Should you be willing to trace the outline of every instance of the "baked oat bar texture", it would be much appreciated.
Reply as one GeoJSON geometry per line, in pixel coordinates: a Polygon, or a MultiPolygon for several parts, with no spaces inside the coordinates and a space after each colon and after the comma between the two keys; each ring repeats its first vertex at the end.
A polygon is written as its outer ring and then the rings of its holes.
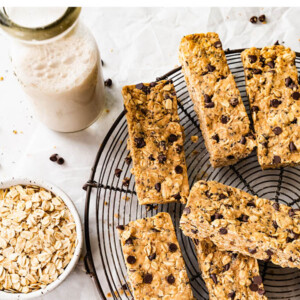
{"type": "Polygon", "coordinates": [[[135,300],[150,300],[155,299],[172,300],[170,299],[183,300],[194,299],[181,252],[176,236],[171,218],[168,213],[160,213],[153,217],[130,222],[127,226],[118,226],[122,247],[130,283],[132,288],[135,300]]]}
{"type": "Polygon", "coordinates": [[[252,151],[256,145],[254,137],[250,129],[250,122],[233,76],[228,66],[226,58],[218,34],[214,33],[188,35],[182,38],[179,50],[179,58],[185,78],[188,90],[191,98],[194,104],[194,109],[198,117],[205,144],[210,156],[211,165],[215,168],[234,164],[241,159],[248,156],[252,151]]]}
{"type": "Polygon", "coordinates": [[[180,225],[185,235],[193,237],[193,232],[197,231],[197,235],[202,239],[209,238],[221,250],[233,251],[256,258],[261,260],[270,261],[282,267],[300,268],[300,211],[283,204],[253,196],[239,189],[228,186],[212,181],[198,181],[191,190],[188,202],[181,219],[180,225]]]}
{"type": "Polygon", "coordinates": [[[241,55],[246,79],[246,89],[249,99],[255,131],[257,136],[257,152],[259,163],[263,169],[272,168],[277,168],[285,166],[299,164],[300,160],[300,92],[298,80],[298,76],[295,61],[296,55],[292,50],[281,45],[268,46],[261,49],[253,48],[243,51],[241,55]]]}
{"type": "Polygon", "coordinates": [[[262,278],[259,273],[259,268],[257,260],[251,257],[236,253],[224,251],[220,251],[209,239],[203,240],[194,239],[195,248],[200,268],[209,293],[209,300],[233,300],[231,299],[247,300],[266,299],[265,292],[262,281],[262,278]]]}
{"type": "Polygon", "coordinates": [[[189,193],[189,188],[185,156],[183,147],[184,143],[184,132],[183,128],[180,124],[177,109],[177,99],[174,85],[169,81],[161,81],[148,84],[144,83],[123,87],[122,94],[123,94],[129,133],[129,146],[133,162],[133,167],[131,171],[135,176],[137,196],[140,204],[166,203],[180,200],[184,204],[189,193]]]}

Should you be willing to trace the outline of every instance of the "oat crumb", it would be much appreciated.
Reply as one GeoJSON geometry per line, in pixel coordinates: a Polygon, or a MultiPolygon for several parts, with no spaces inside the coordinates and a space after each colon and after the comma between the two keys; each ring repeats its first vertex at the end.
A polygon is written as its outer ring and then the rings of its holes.
{"type": "Polygon", "coordinates": [[[195,143],[198,141],[199,137],[197,136],[191,136],[191,140],[194,144],[195,143]]]}

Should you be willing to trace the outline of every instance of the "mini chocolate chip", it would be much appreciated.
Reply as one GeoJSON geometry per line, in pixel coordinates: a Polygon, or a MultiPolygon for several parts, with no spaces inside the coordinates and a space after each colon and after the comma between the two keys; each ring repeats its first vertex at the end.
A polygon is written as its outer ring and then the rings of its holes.
{"type": "Polygon", "coordinates": [[[272,250],[269,250],[265,251],[268,256],[270,257],[274,254],[272,250]]]}
{"type": "Polygon", "coordinates": [[[158,155],[158,159],[159,163],[164,164],[165,163],[167,158],[166,155],[165,155],[161,153],[161,154],[158,155]]]}
{"type": "Polygon", "coordinates": [[[116,228],[120,230],[124,230],[125,229],[124,225],[118,225],[116,228]]]}
{"type": "Polygon", "coordinates": [[[213,221],[217,219],[223,219],[223,215],[218,213],[215,213],[215,214],[211,216],[211,221],[213,221]]]}
{"type": "Polygon", "coordinates": [[[248,252],[251,254],[254,254],[258,251],[256,249],[252,249],[248,248],[248,252]]]}
{"type": "Polygon", "coordinates": [[[146,144],[143,138],[134,138],[134,141],[137,148],[142,148],[146,146],[146,144]]]}
{"type": "Polygon", "coordinates": [[[226,228],[222,227],[221,229],[220,227],[219,233],[223,235],[227,234],[228,232],[226,228]]]}
{"type": "Polygon", "coordinates": [[[131,163],[132,159],[130,156],[127,156],[125,159],[125,163],[128,165],[131,163]]]}
{"type": "Polygon", "coordinates": [[[153,227],[154,228],[151,228],[152,231],[157,233],[161,231],[157,229],[153,227]]]}
{"type": "Polygon", "coordinates": [[[59,157],[57,161],[58,164],[60,165],[64,164],[65,160],[63,159],[65,158],[59,157]]]}
{"type": "Polygon", "coordinates": [[[154,159],[153,154],[152,154],[147,158],[151,161],[155,161],[155,157],[154,159]]]}
{"type": "Polygon", "coordinates": [[[278,225],[276,221],[274,219],[272,223],[272,224],[275,229],[276,230],[277,230],[279,226],[278,225]]]}
{"type": "Polygon", "coordinates": [[[178,140],[178,137],[176,135],[172,134],[170,134],[169,138],[168,136],[168,140],[171,144],[172,143],[178,140]]]}
{"type": "Polygon", "coordinates": [[[298,151],[297,150],[297,149],[294,143],[292,142],[289,143],[289,148],[290,152],[298,151]]]}
{"type": "Polygon", "coordinates": [[[159,192],[161,191],[161,183],[156,183],[155,186],[156,191],[159,192]]]}
{"type": "Polygon", "coordinates": [[[244,144],[242,145],[246,144],[246,139],[243,135],[239,143],[244,144]]]}
{"type": "Polygon", "coordinates": [[[259,296],[260,295],[264,295],[265,294],[265,290],[263,288],[259,288],[258,291],[259,296]]]}
{"type": "Polygon", "coordinates": [[[144,84],[142,83],[138,83],[140,84],[136,84],[135,88],[136,86],[136,88],[141,90],[144,86],[144,84]]]}
{"type": "Polygon", "coordinates": [[[299,100],[300,98],[300,93],[298,92],[293,92],[295,93],[291,93],[293,94],[291,95],[294,100],[299,100]]]}
{"type": "Polygon", "coordinates": [[[251,109],[251,111],[257,113],[259,111],[259,107],[257,106],[252,106],[251,109]]]}
{"type": "Polygon", "coordinates": [[[221,41],[218,41],[214,43],[214,47],[217,48],[222,48],[222,45],[221,41]]]}
{"type": "Polygon", "coordinates": [[[179,165],[178,164],[175,168],[176,175],[177,174],[182,174],[183,172],[183,168],[179,165]]]}
{"type": "Polygon", "coordinates": [[[116,170],[115,168],[115,176],[119,178],[122,172],[122,170],[117,168],[116,170]]]}
{"type": "Polygon", "coordinates": [[[175,279],[173,275],[171,274],[166,278],[168,283],[170,284],[174,284],[175,283],[175,279]]]}
{"type": "Polygon", "coordinates": [[[123,185],[127,187],[129,186],[130,180],[128,177],[125,177],[122,182],[122,186],[123,185]]]}
{"type": "Polygon", "coordinates": [[[248,207],[256,207],[255,203],[253,201],[249,201],[247,204],[248,207]]]}
{"type": "Polygon", "coordinates": [[[222,115],[221,118],[221,123],[226,124],[228,123],[229,119],[229,117],[224,115],[222,115]]]}
{"type": "Polygon", "coordinates": [[[235,158],[233,155],[229,155],[228,157],[227,155],[227,159],[231,160],[235,158]]]}
{"type": "Polygon", "coordinates": [[[293,118],[295,119],[292,121],[291,120],[291,124],[297,124],[297,118],[293,118]]]}
{"type": "Polygon", "coordinates": [[[259,288],[257,284],[253,283],[251,283],[251,285],[249,287],[251,291],[256,292],[257,292],[259,288]]]}
{"type": "Polygon", "coordinates": [[[286,243],[291,243],[294,239],[289,237],[286,238],[286,243]]]}
{"type": "Polygon", "coordinates": [[[276,135],[280,135],[282,133],[282,129],[279,127],[275,127],[273,130],[274,134],[276,135]]]}
{"type": "Polygon", "coordinates": [[[233,291],[229,293],[228,296],[230,298],[232,299],[230,300],[234,300],[236,295],[236,293],[237,292],[233,291]]]}
{"type": "Polygon", "coordinates": [[[272,204],[273,208],[277,211],[279,211],[280,207],[279,203],[276,202],[272,204]]]}
{"type": "Polygon", "coordinates": [[[218,134],[214,134],[211,138],[217,142],[218,144],[219,140],[219,135],[218,134]]]}
{"type": "Polygon", "coordinates": [[[172,243],[170,244],[169,245],[169,251],[173,253],[177,251],[178,248],[176,244],[172,243]]]}
{"type": "Polygon", "coordinates": [[[155,82],[151,82],[150,85],[150,87],[154,87],[158,84],[155,82]]]}
{"type": "Polygon", "coordinates": [[[263,15],[259,16],[259,18],[258,18],[260,22],[265,22],[266,21],[266,17],[263,13],[263,15]]]}
{"type": "Polygon", "coordinates": [[[273,44],[276,45],[280,45],[279,41],[278,40],[273,44]]]}
{"type": "Polygon", "coordinates": [[[248,222],[249,218],[249,216],[243,214],[238,218],[237,219],[241,222],[248,222]]]}
{"type": "Polygon", "coordinates": [[[112,80],[109,78],[105,80],[104,85],[108,87],[111,87],[112,85],[112,80]]]}
{"type": "Polygon", "coordinates": [[[279,156],[274,156],[273,159],[273,164],[280,164],[281,162],[281,157],[279,156]]]}
{"type": "Polygon", "coordinates": [[[156,257],[156,253],[155,252],[151,254],[148,256],[148,259],[151,261],[155,259],[156,257]]]}
{"type": "Polygon", "coordinates": [[[262,70],[258,69],[252,69],[253,74],[259,75],[257,74],[262,74],[262,70]]]}
{"type": "Polygon", "coordinates": [[[183,148],[181,145],[177,145],[176,148],[176,152],[179,154],[182,152],[183,148]]]}
{"type": "Polygon", "coordinates": [[[252,282],[258,285],[260,285],[262,282],[262,277],[260,276],[254,276],[252,280],[254,281],[252,282]]]}
{"type": "Polygon", "coordinates": [[[53,162],[56,162],[58,158],[58,154],[52,154],[49,159],[53,162]]]}
{"type": "Polygon", "coordinates": [[[124,290],[128,290],[128,285],[126,283],[122,285],[122,289],[124,290]]]}
{"type": "Polygon", "coordinates": [[[236,107],[239,103],[239,99],[237,98],[231,98],[230,100],[230,104],[234,107],[236,107]]]}
{"type": "Polygon", "coordinates": [[[285,83],[286,87],[292,88],[291,87],[294,83],[294,82],[290,77],[286,77],[288,78],[285,78],[285,83]]]}
{"type": "Polygon", "coordinates": [[[178,193],[171,196],[175,198],[175,200],[180,200],[181,198],[181,196],[179,192],[178,193]]]}
{"type": "Polygon", "coordinates": [[[270,101],[270,106],[276,108],[283,102],[277,99],[274,99],[270,101]]]}
{"type": "Polygon", "coordinates": [[[224,271],[228,271],[230,268],[230,263],[226,264],[224,267],[224,271]]]}
{"type": "Polygon", "coordinates": [[[128,256],[127,259],[128,264],[134,264],[136,262],[136,258],[133,256],[128,256]]]}
{"type": "Polygon", "coordinates": [[[211,101],[211,96],[207,95],[208,94],[204,94],[204,99],[205,103],[210,103],[211,101]]]}
{"type": "Polygon", "coordinates": [[[293,217],[295,214],[295,212],[293,208],[292,207],[289,211],[289,213],[288,213],[290,217],[293,217]]]}
{"type": "Polygon", "coordinates": [[[133,245],[133,238],[129,237],[125,242],[125,245],[133,245]]]}
{"type": "Polygon", "coordinates": [[[219,200],[225,199],[228,197],[224,194],[223,193],[219,194],[219,200]]]}
{"type": "Polygon", "coordinates": [[[147,284],[151,284],[152,280],[153,280],[153,276],[152,275],[148,273],[149,274],[145,274],[143,278],[143,283],[147,284]]]}
{"type": "Polygon", "coordinates": [[[257,60],[257,56],[255,55],[248,55],[248,56],[250,63],[255,63],[257,60]]]}
{"type": "Polygon", "coordinates": [[[268,62],[267,64],[270,68],[274,68],[275,66],[275,62],[273,61],[268,62]]]}
{"type": "Polygon", "coordinates": [[[190,207],[185,207],[183,211],[183,213],[187,215],[190,214],[191,211],[190,207]]]}
{"type": "Polygon", "coordinates": [[[196,229],[191,229],[191,231],[193,234],[197,234],[198,232],[198,230],[196,229]]]}
{"type": "Polygon", "coordinates": [[[217,276],[214,274],[210,274],[210,276],[214,283],[217,284],[218,283],[217,276]]]}
{"type": "Polygon", "coordinates": [[[252,16],[250,19],[250,22],[253,24],[257,23],[258,18],[256,16],[252,16]]]}
{"type": "Polygon", "coordinates": [[[210,103],[205,103],[205,108],[213,108],[215,106],[214,102],[208,102],[210,103]]]}
{"type": "Polygon", "coordinates": [[[216,69],[215,66],[214,66],[210,64],[208,64],[207,67],[209,72],[212,72],[216,69]]]}

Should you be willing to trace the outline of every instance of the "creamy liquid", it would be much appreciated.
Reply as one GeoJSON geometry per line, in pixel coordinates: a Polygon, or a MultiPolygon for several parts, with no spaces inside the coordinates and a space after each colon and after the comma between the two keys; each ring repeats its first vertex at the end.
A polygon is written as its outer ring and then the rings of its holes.
{"type": "Polygon", "coordinates": [[[83,24],[79,23],[72,30],[62,37],[46,43],[33,45],[24,43],[14,40],[11,54],[14,70],[25,91],[30,97],[37,113],[42,122],[52,129],[57,131],[66,132],[74,132],[85,128],[92,124],[97,118],[104,105],[104,93],[103,78],[98,48],[94,39],[90,32],[83,24]]]}

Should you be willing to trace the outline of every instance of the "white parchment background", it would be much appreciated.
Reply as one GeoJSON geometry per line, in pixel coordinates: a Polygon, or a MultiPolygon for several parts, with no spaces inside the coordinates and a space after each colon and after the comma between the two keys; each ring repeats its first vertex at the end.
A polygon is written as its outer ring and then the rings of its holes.
{"type": "MultiPolygon", "coordinates": [[[[46,179],[62,188],[73,200],[83,218],[85,193],[81,188],[88,178],[97,150],[107,131],[122,109],[122,101],[120,92],[122,85],[146,81],[151,81],[178,65],[177,54],[179,42],[182,36],[190,33],[212,31],[219,33],[225,49],[243,48],[253,46],[259,47],[272,44],[277,40],[282,41],[296,51],[300,51],[300,8],[211,8],[89,8],[83,10],[81,18],[89,26],[97,40],[105,65],[103,69],[105,78],[112,77],[113,87],[107,90],[107,107],[109,111],[90,128],[82,132],[71,134],[61,134],[50,131],[37,121],[26,98],[20,89],[10,67],[8,44],[4,37],[0,35],[0,75],[5,78],[0,83],[0,178],[23,175],[46,179]],[[264,13],[267,17],[267,24],[251,24],[248,20],[253,15],[259,15],[264,13]],[[49,161],[49,156],[54,153],[58,153],[65,158],[66,164],[60,166],[49,161]],[[19,134],[13,134],[14,129],[19,134]]],[[[81,261],[76,269],[61,286],[41,299],[95,299],[99,298],[91,280],[85,273],[81,261]]]]}

